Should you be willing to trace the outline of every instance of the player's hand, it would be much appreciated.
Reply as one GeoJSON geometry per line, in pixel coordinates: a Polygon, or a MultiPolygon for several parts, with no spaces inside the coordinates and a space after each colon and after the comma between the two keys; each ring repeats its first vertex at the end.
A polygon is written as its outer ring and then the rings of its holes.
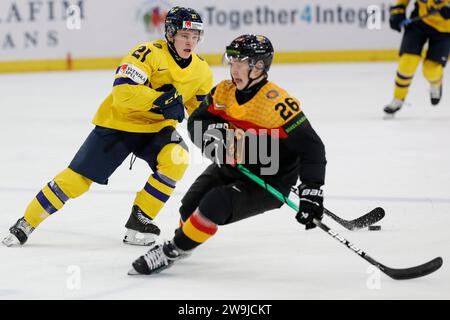
{"type": "Polygon", "coordinates": [[[390,6],[390,17],[389,21],[391,29],[401,32],[402,24],[402,23],[406,18],[406,7],[403,5],[398,5],[394,6],[390,6]]]}
{"type": "Polygon", "coordinates": [[[450,8],[447,4],[447,6],[442,7],[439,12],[440,15],[445,19],[450,19],[450,8]]]}
{"type": "Polygon", "coordinates": [[[228,164],[233,165],[235,164],[234,158],[231,156],[227,147],[227,141],[230,141],[230,138],[233,134],[229,128],[227,123],[214,123],[209,125],[207,129],[203,135],[203,155],[211,160],[215,163],[220,167],[224,164],[228,164]]]}
{"type": "Polygon", "coordinates": [[[316,227],[315,222],[314,224],[313,219],[321,220],[323,216],[323,191],[317,186],[309,186],[305,184],[301,184],[299,187],[299,195],[300,199],[299,206],[299,210],[296,216],[297,221],[305,226],[305,230],[312,229],[316,227]]]}
{"type": "Polygon", "coordinates": [[[185,116],[185,107],[181,96],[173,85],[169,84],[170,85],[165,85],[155,90],[158,91],[164,91],[153,103],[161,112],[166,119],[171,119],[178,120],[178,122],[182,122],[185,116]]]}

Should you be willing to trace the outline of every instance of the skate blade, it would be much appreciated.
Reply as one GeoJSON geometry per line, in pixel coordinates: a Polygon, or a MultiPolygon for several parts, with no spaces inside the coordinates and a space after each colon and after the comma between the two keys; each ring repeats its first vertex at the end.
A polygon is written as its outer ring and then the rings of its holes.
{"type": "Polygon", "coordinates": [[[14,235],[10,234],[10,235],[6,237],[2,240],[2,244],[3,244],[7,247],[16,246],[20,245],[20,241],[14,235]]]}
{"type": "Polygon", "coordinates": [[[144,241],[130,241],[123,239],[123,243],[128,245],[143,246],[152,246],[154,245],[156,241],[152,241],[148,242],[144,241]]]}
{"type": "Polygon", "coordinates": [[[165,265],[156,270],[154,270],[150,273],[149,274],[145,274],[137,272],[134,268],[130,269],[127,274],[131,276],[143,276],[147,277],[151,275],[155,275],[158,274],[164,270],[172,266],[172,264],[168,263],[170,264],[165,265]]]}
{"type": "Polygon", "coordinates": [[[385,113],[383,117],[383,120],[390,120],[395,118],[395,113],[390,113],[392,114],[386,113],[385,113]]]}
{"type": "Polygon", "coordinates": [[[129,270],[127,274],[130,276],[143,275],[139,273],[133,268],[129,270]]]}

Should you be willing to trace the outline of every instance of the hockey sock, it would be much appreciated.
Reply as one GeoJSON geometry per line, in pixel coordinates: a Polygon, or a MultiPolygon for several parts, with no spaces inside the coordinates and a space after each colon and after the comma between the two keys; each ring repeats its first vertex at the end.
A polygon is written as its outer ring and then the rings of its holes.
{"type": "Polygon", "coordinates": [[[407,54],[403,54],[400,58],[397,72],[395,80],[394,98],[404,101],[408,93],[409,88],[418,65],[422,57],[418,55],[407,54]]]}
{"type": "Polygon", "coordinates": [[[71,198],[75,198],[86,192],[89,188],[92,182],[92,181],[67,168],[59,174],[43,188],[30,203],[27,208],[24,215],[26,221],[34,228],[35,228],[48,217],[63,207],[66,202],[71,198]]]}
{"type": "Polygon", "coordinates": [[[181,145],[171,143],[162,148],[157,157],[157,171],[151,175],[144,187],[141,191],[137,193],[134,204],[139,206],[142,211],[152,219],[154,219],[158,214],[170,197],[174,190],[177,181],[179,181],[183,176],[189,162],[189,156],[188,151],[184,149],[181,145]]]}
{"type": "Polygon", "coordinates": [[[153,220],[168,200],[173,192],[175,187],[175,182],[170,182],[161,175],[157,173],[152,174],[142,190],[138,192],[135,199],[134,204],[139,206],[140,209],[148,216],[153,220]]]}
{"type": "Polygon", "coordinates": [[[188,251],[193,249],[206,241],[216,233],[218,228],[217,224],[216,224],[202,215],[197,208],[194,213],[187,220],[176,232],[174,239],[176,246],[185,251],[188,251]]]}
{"type": "Polygon", "coordinates": [[[425,60],[423,64],[423,73],[425,78],[430,82],[432,86],[438,87],[442,84],[443,74],[443,66],[440,64],[436,62],[429,60],[425,60]]]}

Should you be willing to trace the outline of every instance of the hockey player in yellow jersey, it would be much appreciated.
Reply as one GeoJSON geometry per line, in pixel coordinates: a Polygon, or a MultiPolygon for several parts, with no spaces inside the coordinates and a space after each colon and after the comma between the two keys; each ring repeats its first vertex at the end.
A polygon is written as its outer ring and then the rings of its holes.
{"type": "Polygon", "coordinates": [[[430,99],[432,105],[436,105],[440,102],[443,91],[443,70],[446,65],[450,51],[450,0],[416,0],[414,9],[411,15],[410,19],[406,19],[406,9],[411,0],[396,0],[396,5],[390,8],[390,24],[391,28],[400,32],[404,26],[404,32],[400,49],[400,56],[395,81],[394,98],[384,109],[385,113],[389,114],[393,114],[400,110],[403,105],[416,70],[419,63],[422,59],[421,56],[424,46],[428,41],[428,48],[425,59],[423,63],[423,74],[430,84],[430,99]]]}
{"type": "Polygon", "coordinates": [[[131,210],[131,214],[125,226],[127,230],[123,242],[129,244],[148,245],[154,242],[160,231],[153,221],[172,193],[177,183],[182,177],[188,165],[189,160],[187,147],[175,128],[178,123],[183,121],[186,110],[189,115],[196,109],[212,87],[212,73],[207,63],[193,53],[203,34],[203,23],[198,13],[191,8],[175,7],[168,12],[165,21],[165,40],[159,40],[138,45],[125,56],[116,70],[112,91],[102,103],[93,119],[94,128],[67,168],[53,178],[36,196],[27,207],[23,218],[10,228],[10,233],[2,242],[8,246],[24,244],[32,231],[36,228],[48,217],[63,207],[68,200],[78,197],[87,191],[93,182],[107,185],[108,179],[119,165],[131,154],[146,161],[153,172],[142,190],[137,193],[131,210]]]}
{"type": "Polygon", "coordinates": [[[221,81],[211,92],[196,111],[189,117],[188,127],[191,139],[213,163],[193,183],[184,197],[180,208],[181,224],[170,241],[152,246],[148,252],[132,263],[129,275],[157,273],[173,265],[176,261],[189,256],[193,249],[204,243],[216,233],[219,225],[227,225],[281,207],[282,203],[271,194],[250,180],[234,167],[236,162],[245,165],[248,169],[287,196],[300,178],[300,210],[296,216],[297,221],[304,225],[307,230],[314,228],[313,219],[321,219],[323,214],[323,193],[321,188],[324,183],[326,162],[324,145],[310,124],[300,107],[300,101],[274,83],[267,80],[269,70],[274,52],[271,42],[263,35],[242,35],[234,40],[227,46],[225,57],[230,65],[232,81],[221,81]],[[266,153],[260,149],[271,150],[270,159],[261,156],[266,153]]]}

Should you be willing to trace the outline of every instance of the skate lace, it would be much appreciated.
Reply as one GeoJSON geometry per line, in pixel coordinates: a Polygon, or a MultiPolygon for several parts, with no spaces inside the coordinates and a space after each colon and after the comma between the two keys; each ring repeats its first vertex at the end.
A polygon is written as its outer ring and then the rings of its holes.
{"type": "Polygon", "coordinates": [[[168,262],[164,254],[161,246],[158,246],[153,249],[149,250],[144,256],[144,258],[146,261],[150,269],[155,269],[168,264],[168,262]]]}
{"type": "Polygon", "coordinates": [[[144,225],[148,225],[152,224],[152,219],[148,218],[138,209],[136,213],[137,219],[144,225]]]}

